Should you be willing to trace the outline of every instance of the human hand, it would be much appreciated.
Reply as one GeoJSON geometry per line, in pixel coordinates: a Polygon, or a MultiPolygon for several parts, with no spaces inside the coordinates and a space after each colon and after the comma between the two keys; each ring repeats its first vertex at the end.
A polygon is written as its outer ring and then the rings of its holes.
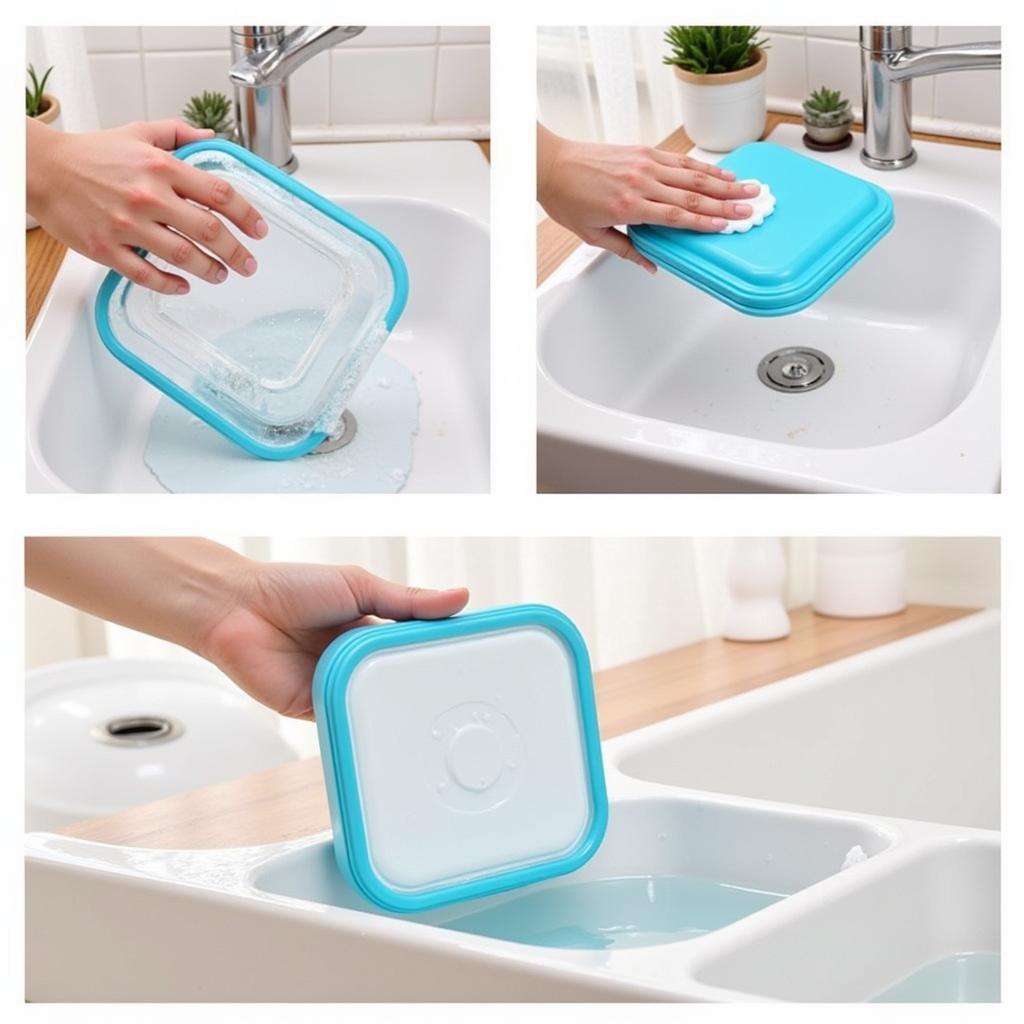
{"type": "Polygon", "coordinates": [[[225,574],[224,613],[197,642],[195,649],[215,664],[252,697],[287,717],[313,719],[311,683],[318,658],[335,637],[353,628],[383,620],[440,619],[461,611],[469,597],[465,588],[440,591],[407,587],[379,578],[361,568],[302,564],[246,562],[225,574]]]}
{"type": "Polygon", "coordinates": [[[116,129],[82,134],[63,133],[28,119],[27,170],[28,210],[50,234],[80,253],[123,274],[138,285],[166,294],[186,294],[190,288],[185,277],[162,271],[134,251],[142,248],[185,272],[213,284],[227,279],[228,269],[249,277],[258,269],[254,256],[222,222],[227,219],[252,239],[266,236],[268,227],[257,211],[225,181],[174,158],[170,151],[182,145],[213,136],[210,130],[193,128],[178,120],[133,123],[116,129]]]}
{"type": "Polygon", "coordinates": [[[647,223],[711,233],[720,231],[728,221],[751,216],[753,207],[741,200],[758,194],[758,186],[737,184],[734,173],[683,155],[640,146],[621,146],[575,142],[558,137],[538,124],[538,199],[550,217],[590,244],[609,250],[653,273],[657,266],[637,251],[626,236],[614,226],[647,223]]]}

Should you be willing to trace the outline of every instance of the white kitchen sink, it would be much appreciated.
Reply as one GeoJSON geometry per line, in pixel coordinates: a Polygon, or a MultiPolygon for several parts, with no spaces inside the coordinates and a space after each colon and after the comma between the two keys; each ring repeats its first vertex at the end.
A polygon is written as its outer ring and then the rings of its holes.
{"type": "MultiPolygon", "coordinates": [[[[414,376],[420,399],[419,422],[405,491],[482,492],[489,490],[489,170],[479,147],[463,141],[300,146],[298,178],[383,231],[401,250],[410,273],[409,305],[381,353],[405,366],[414,376]]],[[[161,396],[154,388],[116,361],[105,349],[93,324],[93,299],[105,271],[77,254],[68,253],[32,332],[27,355],[28,490],[35,491],[131,492],[164,490],[144,460],[150,424],[161,396]]],[[[376,377],[372,367],[362,387],[370,386],[376,377]]],[[[262,468],[271,474],[281,469],[268,462],[262,468]]],[[[252,459],[239,451],[237,459],[252,459]]]]}
{"type": "MultiPolygon", "coordinates": [[[[833,806],[807,806],[734,792],[714,792],[637,777],[644,749],[664,749],[666,731],[655,726],[604,744],[611,810],[608,835],[594,860],[574,874],[487,899],[402,918],[371,907],[345,884],[334,867],[328,835],[257,847],[222,850],[152,850],[105,845],[46,833],[26,836],[26,992],[30,1000],[158,1000],[587,1001],[610,1000],[749,1001],[857,1001],[925,992],[942,1001],[998,998],[999,907],[998,832],[846,808],[865,801],[843,788],[833,806]]],[[[957,673],[954,654],[981,642],[989,659],[997,648],[994,617],[986,613],[852,659],[862,670],[847,687],[854,695],[867,670],[916,695],[914,676],[929,680],[937,657],[957,673]]],[[[815,673],[769,686],[801,717],[799,700],[812,703],[815,673]]],[[[921,743],[907,750],[937,787],[952,784],[941,768],[942,750],[921,743]]],[[[721,766],[748,755],[734,745],[705,746],[705,756],[721,766]]],[[[964,780],[983,807],[993,806],[992,781],[983,774],[964,780]]],[[[872,722],[877,693],[861,687],[861,701],[844,712],[872,722]]],[[[828,690],[838,664],[819,670],[819,689],[828,690]]],[[[861,751],[862,764],[876,753],[877,743],[861,751]]],[[[865,793],[871,795],[875,777],[866,770],[865,793]]],[[[699,729],[681,742],[700,745],[699,729]]],[[[826,758],[819,775],[837,770],[826,758]]],[[[980,721],[961,723],[966,734],[980,721]]]]}
{"type": "Polygon", "coordinates": [[[975,148],[921,142],[916,166],[887,174],[866,168],[857,157],[857,144],[838,154],[809,154],[801,144],[799,127],[785,124],[772,132],[771,140],[886,187],[895,201],[894,229],[822,298],[798,314],[773,318],[744,316],[662,270],[653,276],[589,246],[580,248],[542,287],[539,300],[538,484],[552,491],[996,491],[999,485],[1000,154],[975,148]],[[834,361],[834,376],[815,391],[784,393],[762,384],[757,366],[768,354],[789,346],[816,349],[834,361]]]}

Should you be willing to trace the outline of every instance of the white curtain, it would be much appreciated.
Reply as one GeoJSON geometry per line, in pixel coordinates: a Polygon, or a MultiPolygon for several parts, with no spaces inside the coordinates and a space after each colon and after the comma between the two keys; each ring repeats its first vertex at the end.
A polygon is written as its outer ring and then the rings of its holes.
{"type": "Polygon", "coordinates": [[[29,26],[26,32],[26,64],[32,64],[40,76],[49,68],[53,68],[46,90],[57,96],[61,107],[59,126],[66,131],[91,131],[99,128],[99,121],[92,83],[84,27],[29,26]]]}
{"type": "Polygon", "coordinates": [[[656,144],[682,124],[679,98],[670,68],[664,64],[663,27],[567,26],[538,29],[538,103],[540,120],[553,131],[571,138],[626,144],[639,143],[656,144]]]}

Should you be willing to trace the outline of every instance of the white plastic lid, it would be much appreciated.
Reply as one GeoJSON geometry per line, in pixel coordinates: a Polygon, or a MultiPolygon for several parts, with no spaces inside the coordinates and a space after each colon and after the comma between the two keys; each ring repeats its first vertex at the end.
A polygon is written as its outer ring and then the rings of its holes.
{"type": "Polygon", "coordinates": [[[334,764],[327,785],[337,789],[347,871],[370,898],[396,909],[418,909],[570,871],[595,850],[594,829],[603,831],[604,797],[589,667],[577,633],[567,634],[564,618],[551,609],[523,606],[445,620],[374,627],[341,637],[325,656],[317,677],[333,676],[334,685],[324,686],[317,714],[323,736],[326,726],[334,764]]]}

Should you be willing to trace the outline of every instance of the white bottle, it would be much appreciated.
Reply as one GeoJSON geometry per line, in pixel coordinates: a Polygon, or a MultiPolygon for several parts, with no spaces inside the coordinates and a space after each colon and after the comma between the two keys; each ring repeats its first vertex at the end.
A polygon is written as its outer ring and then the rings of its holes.
{"type": "Polygon", "coordinates": [[[835,617],[856,618],[880,617],[899,613],[906,608],[906,557],[904,541],[900,538],[871,537],[867,538],[818,538],[815,547],[815,578],[813,608],[818,614],[835,617]]]}
{"type": "Polygon", "coordinates": [[[738,538],[733,542],[727,570],[728,604],[725,618],[724,635],[726,639],[749,642],[775,640],[790,635],[790,622],[783,600],[786,567],[782,544],[778,538],[738,538]]]}

